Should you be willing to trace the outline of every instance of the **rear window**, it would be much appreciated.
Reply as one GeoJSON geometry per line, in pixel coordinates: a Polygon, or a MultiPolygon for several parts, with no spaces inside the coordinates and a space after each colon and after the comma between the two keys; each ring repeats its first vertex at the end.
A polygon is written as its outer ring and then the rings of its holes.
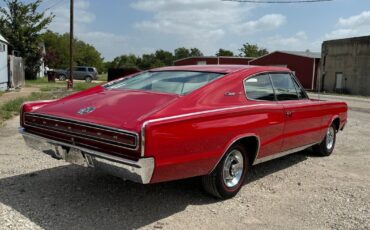
{"type": "Polygon", "coordinates": [[[152,71],[148,72],[144,72],[129,78],[124,78],[111,84],[108,83],[105,87],[108,89],[123,89],[146,90],[153,91],[176,94],[181,95],[187,94],[197,89],[222,76],[224,74],[216,73],[204,72],[182,71],[161,71],[155,72],[152,71]]]}

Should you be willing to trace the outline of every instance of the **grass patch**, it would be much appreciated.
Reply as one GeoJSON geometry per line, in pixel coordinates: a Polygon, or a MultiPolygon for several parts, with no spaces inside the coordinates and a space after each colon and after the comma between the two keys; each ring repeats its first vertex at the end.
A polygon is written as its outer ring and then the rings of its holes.
{"type": "Polygon", "coordinates": [[[96,80],[101,81],[107,82],[108,76],[108,74],[106,73],[102,73],[104,74],[99,74],[98,77],[99,78],[96,80]]]}
{"type": "Polygon", "coordinates": [[[48,92],[34,92],[29,96],[16,98],[5,103],[0,107],[0,124],[1,124],[6,120],[11,118],[14,116],[19,115],[21,105],[25,102],[28,101],[44,100],[51,99],[55,99],[63,97],[73,92],[74,91],[69,91],[65,90],[65,91],[56,92],[52,91],[48,92]]]}
{"type": "Polygon", "coordinates": [[[2,124],[5,120],[9,119],[14,116],[18,115],[20,111],[20,107],[24,102],[29,101],[42,100],[49,99],[53,99],[67,95],[67,93],[56,94],[40,92],[35,92],[30,95],[30,96],[26,97],[22,97],[16,98],[5,103],[0,107],[0,123],[2,124]]]}
{"type": "Polygon", "coordinates": [[[5,103],[0,106],[0,125],[6,120],[11,118],[19,114],[20,108],[23,102],[29,101],[44,100],[55,99],[63,97],[76,92],[88,89],[96,86],[100,84],[96,83],[87,83],[83,81],[75,81],[74,86],[72,90],[67,90],[66,83],[65,81],[48,82],[46,77],[34,80],[26,80],[26,87],[35,87],[40,89],[40,92],[35,92],[30,95],[26,97],[19,97],[9,101],[5,103]]]}

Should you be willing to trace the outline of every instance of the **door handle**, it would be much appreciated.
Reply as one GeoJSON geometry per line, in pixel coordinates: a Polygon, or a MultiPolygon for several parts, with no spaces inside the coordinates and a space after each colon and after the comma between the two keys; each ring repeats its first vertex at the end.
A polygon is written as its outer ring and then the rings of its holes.
{"type": "Polygon", "coordinates": [[[285,116],[288,117],[292,117],[293,113],[292,111],[285,111],[285,116]]]}

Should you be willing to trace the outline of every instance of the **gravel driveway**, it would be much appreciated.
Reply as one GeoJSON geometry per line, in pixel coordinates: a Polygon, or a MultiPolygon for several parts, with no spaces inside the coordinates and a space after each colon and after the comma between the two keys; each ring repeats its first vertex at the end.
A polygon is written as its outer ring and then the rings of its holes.
{"type": "Polygon", "coordinates": [[[349,123],[344,132],[339,134],[335,151],[331,157],[314,157],[310,149],[279,159],[255,166],[250,176],[249,181],[235,198],[225,201],[219,201],[201,193],[198,179],[193,179],[146,186],[120,180],[102,173],[57,161],[26,147],[21,137],[17,132],[18,118],[9,121],[0,130],[0,229],[176,229],[370,229],[370,114],[351,111],[349,123]]]}

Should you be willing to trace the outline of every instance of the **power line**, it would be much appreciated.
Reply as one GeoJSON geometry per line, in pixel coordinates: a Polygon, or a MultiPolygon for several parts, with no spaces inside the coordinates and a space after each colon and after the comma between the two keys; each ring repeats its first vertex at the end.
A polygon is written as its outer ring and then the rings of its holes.
{"type": "Polygon", "coordinates": [[[335,1],[333,0],[282,0],[278,1],[268,0],[221,0],[223,1],[236,2],[249,3],[253,3],[270,4],[288,4],[305,3],[313,3],[324,2],[335,1]]]}
{"type": "MultiPolygon", "coordinates": [[[[45,8],[49,10],[50,10],[60,5],[60,4],[65,2],[65,0],[57,0],[53,1],[49,1],[48,3],[51,3],[46,7],[45,8]]],[[[45,4],[47,2],[46,0],[45,4]]]]}
{"type": "Polygon", "coordinates": [[[62,4],[60,3],[64,3],[67,1],[65,0],[60,0],[60,1],[49,7],[49,9],[52,9],[60,5],[62,4]]]}

